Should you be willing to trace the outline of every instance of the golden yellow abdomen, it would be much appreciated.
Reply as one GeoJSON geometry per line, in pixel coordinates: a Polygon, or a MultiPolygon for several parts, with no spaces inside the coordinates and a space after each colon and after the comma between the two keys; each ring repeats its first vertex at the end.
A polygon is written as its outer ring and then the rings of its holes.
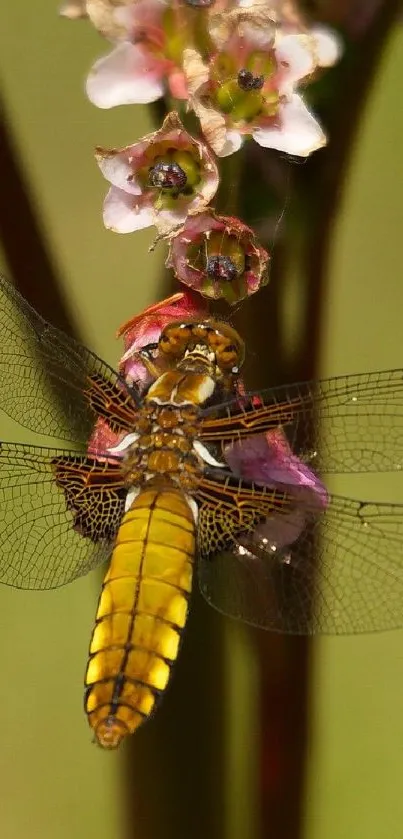
{"type": "Polygon", "coordinates": [[[131,508],[123,517],[109,568],[104,580],[90,647],[90,656],[87,670],[85,707],[90,724],[100,745],[109,748],[117,747],[124,736],[132,733],[153,711],[158,698],[167,686],[172,666],[177,656],[181,634],[185,625],[192,582],[193,563],[195,552],[195,526],[192,512],[184,495],[174,488],[161,489],[150,484],[135,500],[131,508]]]}

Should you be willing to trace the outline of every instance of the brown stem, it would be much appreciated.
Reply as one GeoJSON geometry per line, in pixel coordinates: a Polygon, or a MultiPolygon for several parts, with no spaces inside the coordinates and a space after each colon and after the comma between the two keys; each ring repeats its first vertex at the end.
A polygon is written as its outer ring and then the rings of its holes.
{"type": "Polygon", "coordinates": [[[21,292],[44,317],[76,338],[76,326],[69,315],[62,292],[62,282],[52,258],[46,236],[39,220],[37,210],[31,196],[29,183],[18,156],[4,104],[0,105],[0,167],[2,174],[2,182],[0,206],[0,233],[4,252],[10,271],[15,283],[21,292]]]}
{"type": "MultiPolygon", "coordinates": [[[[348,50],[345,59],[334,73],[334,95],[323,103],[331,143],[326,151],[318,153],[304,165],[294,168],[290,207],[287,213],[285,235],[275,253],[270,285],[241,311],[248,346],[261,361],[261,371],[253,371],[254,383],[269,370],[273,382],[310,378],[316,375],[320,358],[321,316],[327,281],[328,256],[348,170],[348,165],[369,92],[392,26],[399,12],[400,3],[387,0],[379,9],[361,41],[348,50]],[[291,256],[299,260],[301,281],[304,285],[303,304],[299,313],[301,338],[291,363],[286,354],[287,324],[282,317],[286,273],[289,268],[291,256]]],[[[280,836],[284,839],[297,839],[303,832],[301,810],[304,780],[308,726],[308,674],[310,645],[306,639],[270,636],[256,633],[256,643],[260,656],[262,688],[261,693],[261,837],[280,836]]]]}

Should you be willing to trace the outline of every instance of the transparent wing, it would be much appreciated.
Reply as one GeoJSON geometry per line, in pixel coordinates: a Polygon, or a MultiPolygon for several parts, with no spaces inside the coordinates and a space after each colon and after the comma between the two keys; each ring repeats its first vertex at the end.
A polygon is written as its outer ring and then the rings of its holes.
{"type": "Polygon", "coordinates": [[[123,513],[126,494],[118,462],[102,462],[90,457],[75,455],[61,450],[2,443],[0,449],[0,583],[27,589],[47,589],[61,586],[85,574],[106,560],[110,555],[114,539],[123,513]]]}
{"type": "Polygon", "coordinates": [[[294,503],[280,512],[276,510],[258,525],[246,526],[227,540],[227,546],[208,555],[205,550],[218,513],[212,504],[202,504],[199,516],[201,555],[199,562],[200,589],[208,602],[224,614],[272,631],[299,634],[324,633],[355,633],[390,629],[403,626],[403,505],[367,503],[336,496],[328,496],[326,509],[302,490],[298,500],[294,492],[294,503]]]}
{"type": "Polygon", "coordinates": [[[282,426],[286,433],[293,452],[310,463],[318,473],[331,473],[392,471],[403,469],[403,369],[396,369],[341,377],[280,387],[249,394],[245,397],[234,399],[218,406],[211,406],[202,411],[201,441],[225,445],[237,439],[282,426]]]}
{"type": "Polygon", "coordinates": [[[50,325],[37,314],[8,281],[0,276],[0,408],[21,425],[38,433],[74,442],[87,443],[97,417],[102,416],[111,420],[111,426],[117,429],[132,427],[134,409],[139,396],[134,386],[129,392],[117,373],[89,350],[50,325]]]}

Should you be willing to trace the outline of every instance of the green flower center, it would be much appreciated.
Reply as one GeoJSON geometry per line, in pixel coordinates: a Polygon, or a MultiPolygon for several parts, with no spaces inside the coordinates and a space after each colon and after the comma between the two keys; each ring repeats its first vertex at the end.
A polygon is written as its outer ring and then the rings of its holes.
{"type": "Polygon", "coordinates": [[[253,51],[247,56],[242,67],[237,66],[235,57],[231,54],[223,52],[217,55],[212,63],[211,76],[213,91],[212,96],[214,103],[222,113],[230,115],[234,122],[251,122],[261,115],[268,116],[274,116],[277,112],[279,100],[279,94],[273,82],[277,70],[277,66],[274,54],[270,52],[253,51]]]}
{"type": "Polygon", "coordinates": [[[189,265],[200,273],[200,292],[208,297],[216,298],[223,297],[228,303],[232,304],[243,298],[247,292],[247,278],[245,273],[249,270],[249,257],[241,238],[236,232],[229,232],[224,225],[221,229],[206,231],[196,236],[186,249],[186,258],[189,265]]]}
{"type": "Polygon", "coordinates": [[[155,205],[157,209],[173,209],[179,197],[192,197],[201,180],[201,164],[196,154],[189,150],[171,148],[167,143],[162,142],[156,146],[150,148],[148,153],[149,163],[138,172],[137,176],[145,188],[157,190],[155,205]]]}
{"type": "Polygon", "coordinates": [[[231,281],[243,274],[245,270],[246,256],[244,249],[237,236],[226,233],[222,230],[216,230],[202,235],[190,245],[187,252],[188,261],[197,269],[208,274],[211,279],[222,279],[231,281]],[[228,272],[227,277],[219,272],[228,272]]]}
{"type": "Polygon", "coordinates": [[[169,6],[162,15],[162,25],[165,35],[164,57],[172,61],[176,66],[180,67],[182,63],[183,52],[189,39],[189,35],[185,21],[181,17],[176,8],[169,6]]]}

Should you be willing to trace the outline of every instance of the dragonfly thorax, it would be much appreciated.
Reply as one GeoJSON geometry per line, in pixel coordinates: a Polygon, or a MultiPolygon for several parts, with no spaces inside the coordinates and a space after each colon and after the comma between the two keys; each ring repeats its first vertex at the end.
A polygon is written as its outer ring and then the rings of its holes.
{"type": "Polygon", "coordinates": [[[156,479],[174,483],[186,492],[191,492],[198,484],[203,472],[203,460],[193,447],[197,438],[198,428],[197,408],[189,402],[178,404],[173,401],[161,402],[148,399],[140,412],[138,424],[138,432],[134,440],[132,435],[128,435],[128,445],[124,453],[124,463],[123,470],[128,487],[141,487],[148,482],[156,479]]]}

